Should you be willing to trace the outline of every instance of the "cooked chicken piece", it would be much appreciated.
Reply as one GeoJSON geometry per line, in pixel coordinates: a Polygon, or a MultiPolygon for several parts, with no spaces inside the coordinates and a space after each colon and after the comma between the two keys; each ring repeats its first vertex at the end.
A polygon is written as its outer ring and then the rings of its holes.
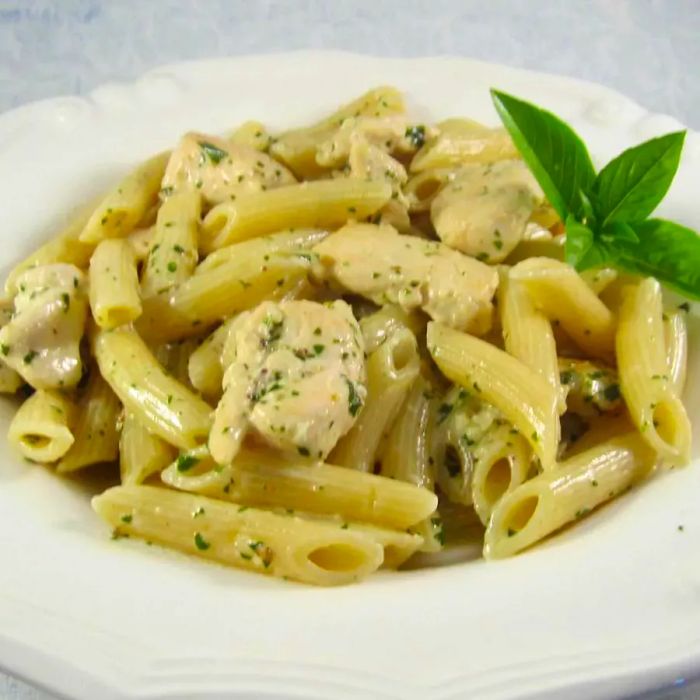
{"type": "Polygon", "coordinates": [[[40,266],[28,270],[17,279],[18,292],[14,300],[14,313],[11,320],[0,330],[0,351],[6,364],[14,369],[32,386],[37,389],[66,388],[75,386],[81,377],[82,367],[79,346],[84,330],[88,307],[83,274],[76,266],[61,263],[40,266]]]}
{"type": "Polygon", "coordinates": [[[412,149],[411,140],[406,136],[408,125],[404,114],[394,114],[383,117],[353,117],[345,119],[332,136],[317,146],[316,160],[318,164],[327,167],[339,167],[345,164],[349,157],[353,146],[358,143],[366,143],[379,149],[386,154],[396,151],[407,152],[412,149]]]}
{"type": "Polygon", "coordinates": [[[269,156],[249,145],[236,143],[217,137],[191,132],[184,136],[170,157],[162,183],[165,192],[196,188],[211,205],[234,199],[239,195],[291,184],[297,181],[289,170],[269,156]]]}
{"type": "Polygon", "coordinates": [[[331,277],[349,291],[362,295],[377,304],[396,303],[407,311],[420,306],[435,320],[457,329],[479,334],[487,332],[491,325],[492,307],[491,301],[498,284],[497,271],[441,243],[400,234],[390,225],[355,224],[346,226],[317,245],[313,250],[320,255],[321,267],[315,271],[319,277],[331,277]]]}
{"type": "Polygon", "coordinates": [[[445,244],[483,261],[500,262],[511,252],[524,236],[526,226],[534,209],[543,197],[539,186],[525,164],[518,160],[505,160],[485,165],[475,164],[462,167],[455,176],[434,199],[431,206],[431,218],[437,234],[445,244]]]}
{"type": "Polygon", "coordinates": [[[224,394],[217,408],[209,442],[210,451],[216,461],[223,464],[231,461],[236,455],[247,432],[253,430],[261,439],[275,447],[319,459],[324,458],[354,423],[366,396],[363,336],[349,306],[343,300],[322,304],[309,301],[277,302],[264,302],[253,310],[242,314],[232,323],[223,353],[223,363],[226,368],[223,381],[224,394]]]}

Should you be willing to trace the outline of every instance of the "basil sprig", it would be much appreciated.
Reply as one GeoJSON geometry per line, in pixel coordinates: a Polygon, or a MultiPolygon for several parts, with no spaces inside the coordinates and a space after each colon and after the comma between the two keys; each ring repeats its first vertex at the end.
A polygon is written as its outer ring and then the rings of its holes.
{"type": "Polygon", "coordinates": [[[700,238],[694,231],[671,221],[649,218],[666,194],[677,171],[686,131],[670,133],[625,150],[596,174],[585,144],[572,128],[552,113],[499,91],[491,90],[492,99],[500,117],[525,161],[566,228],[565,259],[578,270],[608,265],[636,274],[654,277],[667,286],[693,299],[700,299],[700,238]]]}

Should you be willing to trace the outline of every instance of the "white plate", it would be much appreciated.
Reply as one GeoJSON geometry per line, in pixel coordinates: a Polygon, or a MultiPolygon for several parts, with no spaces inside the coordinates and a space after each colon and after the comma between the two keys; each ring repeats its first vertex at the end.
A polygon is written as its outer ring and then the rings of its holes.
{"type": "MultiPolygon", "coordinates": [[[[300,698],[338,699],[557,698],[604,698],[672,684],[681,676],[700,673],[700,474],[697,464],[644,486],[530,553],[500,563],[477,563],[399,574],[381,574],[360,585],[328,590],[284,583],[204,563],[132,541],[113,542],[88,507],[89,488],[13,458],[5,446],[0,466],[0,663],[7,671],[74,698],[300,698]]],[[[306,122],[373,85],[392,83],[407,93],[412,113],[424,119],[464,115],[496,124],[488,92],[490,85],[532,99],[568,119],[589,143],[598,164],[631,143],[680,127],[674,119],[650,114],[618,93],[587,83],[459,59],[389,60],[334,53],[300,53],[192,63],[161,68],[135,83],[104,86],[87,98],[62,98],[34,104],[0,116],[1,261],[6,267],[45,238],[72,206],[96,194],[143,157],[173,143],[188,128],[217,132],[256,117],[275,129],[306,122]]],[[[700,137],[689,133],[682,167],[661,212],[699,228],[700,137]]],[[[695,336],[688,384],[694,388],[700,367],[700,343],[695,336]]],[[[697,427],[700,418],[700,396],[691,390],[688,400],[697,427]]],[[[5,401],[0,407],[0,431],[4,435],[12,407],[5,401]]]]}

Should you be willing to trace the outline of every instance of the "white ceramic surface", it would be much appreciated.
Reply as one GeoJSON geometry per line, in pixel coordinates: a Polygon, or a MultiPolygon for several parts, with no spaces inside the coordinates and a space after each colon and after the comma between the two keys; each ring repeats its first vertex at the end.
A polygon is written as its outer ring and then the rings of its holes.
{"type": "MultiPolygon", "coordinates": [[[[696,464],[644,486],[531,553],[500,563],[477,563],[399,574],[385,573],[357,586],[325,590],[278,582],[200,562],[131,541],[113,542],[88,508],[89,486],[56,478],[48,470],[13,459],[5,448],[0,465],[0,662],[5,670],[74,698],[308,698],[339,699],[558,698],[606,698],[674,684],[678,678],[700,673],[700,470],[696,464]]],[[[154,71],[135,83],[106,85],[85,98],[57,98],[0,115],[0,179],[6,196],[0,209],[1,261],[5,268],[47,236],[75,205],[96,194],[143,156],[168,146],[186,129],[222,131],[245,119],[259,118],[275,129],[312,119],[372,85],[391,83],[405,91],[417,120],[463,114],[495,124],[487,89],[493,85],[548,106],[576,126],[600,163],[625,146],[680,126],[673,118],[650,114],[619,94],[591,84],[460,59],[376,59],[347,54],[310,52],[173,65],[154,71]]],[[[700,136],[690,133],[678,177],[660,212],[698,229],[700,222],[696,183],[700,173],[700,136]]],[[[695,387],[700,369],[700,338],[694,325],[689,387],[695,387]]],[[[696,426],[700,423],[700,398],[691,389],[687,401],[696,426]]],[[[4,433],[12,408],[5,402],[0,407],[0,430],[4,433]]]]}

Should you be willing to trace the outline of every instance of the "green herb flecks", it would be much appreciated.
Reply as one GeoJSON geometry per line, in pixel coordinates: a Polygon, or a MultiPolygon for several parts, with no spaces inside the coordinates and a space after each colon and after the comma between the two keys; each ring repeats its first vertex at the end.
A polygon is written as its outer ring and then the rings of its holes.
{"type": "Polygon", "coordinates": [[[229,156],[228,152],[208,142],[198,142],[204,155],[208,157],[213,164],[218,164],[225,158],[229,156]]]}

